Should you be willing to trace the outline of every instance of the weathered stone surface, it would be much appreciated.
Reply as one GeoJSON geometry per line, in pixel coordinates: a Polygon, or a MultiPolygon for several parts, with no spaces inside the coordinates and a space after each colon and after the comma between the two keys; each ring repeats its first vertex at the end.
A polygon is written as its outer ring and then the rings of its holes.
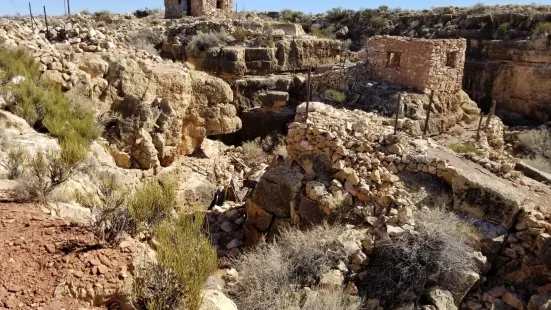
{"type": "Polygon", "coordinates": [[[202,294],[202,304],[199,310],[237,310],[236,304],[230,299],[224,295],[221,291],[215,290],[205,290],[202,294]]]}
{"type": "Polygon", "coordinates": [[[427,299],[430,304],[435,306],[437,310],[456,310],[457,308],[454,303],[454,299],[452,294],[448,291],[442,290],[436,287],[431,287],[425,294],[427,299]]]}
{"type": "Polygon", "coordinates": [[[283,166],[280,166],[269,170],[265,173],[255,189],[252,201],[266,211],[274,214],[279,217],[291,217],[290,205],[302,188],[302,184],[301,182],[303,175],[299,172],[283,166]]]}

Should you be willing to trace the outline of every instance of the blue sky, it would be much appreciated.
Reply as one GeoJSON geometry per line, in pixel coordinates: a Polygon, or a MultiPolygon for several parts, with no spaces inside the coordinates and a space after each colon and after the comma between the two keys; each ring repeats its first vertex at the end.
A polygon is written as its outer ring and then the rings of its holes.
{"type": "MultiPolygon", "coordinates": [[[[419,9],[430,8],[436,6],[471,6],[481,0],[419,0],[415,1],[397,0],[389,0],[385,1],[377,0],[373,1],[357,0],[341,0],[337,1],[323,0],[237,0],[240,11],[244,6],[246,10],[269,11],[278,11],[288,8],[299,11],[316,13],[323,12],[334,7],[341,7],[349,9],[370,8],[376,8],[381,5],[386,5],[392,8],[399,7],[403,9],[419,9]]],[[[107,9],[116,13],[124,13],[134,11],[135,9],[147,7],[152,8],[163,8],[163,0],[71,0],[71,12],[78,12],[87,9],[93,12],[107,9]]],[[[28,14],[28,4],[29,0],[0,0],[0,15],[12,15],[17,13],[24,14],[28,14]]],[[[42,6],[46,6],[48,14],[52,14],[56,15],[64,13],[64,0],[30,0],[34,13],[42,12],[42,6]]],[[[508,1],[491,0],[493,1],[482,1],[486,4],[505,4],[509,3],[524,4],[528,4],[534,2],[533,0],[508,1]]],[[[535,1],[544,4],[551,4],[551,0],[535,1]]]]}

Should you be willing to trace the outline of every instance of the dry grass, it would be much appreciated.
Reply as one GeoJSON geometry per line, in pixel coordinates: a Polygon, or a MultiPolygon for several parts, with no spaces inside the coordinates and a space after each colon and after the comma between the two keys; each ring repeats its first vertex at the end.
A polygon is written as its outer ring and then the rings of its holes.
{"type": "Polygon", "coordinates": [[[147,181],[136,190],[132,198],[130,199],[128,209],[129,207],[130,214],[134,221],[143,224],[146,228],[150,228],[168,216],[171,212],[176,204],[176,189],[175,184],[169,182],[165,183],[161,183],[155,179],[151,181],[147,181]]]}
{"type": "Polygon", "coordinates": [[[536,33],[551,33],[551,22],[540,22],[535,26],[534,31],[536,33]]]}
{"type": "Polygon", "coordinates": [[[138,275],[133,284],[133,296],[135,307],[140,310],[153,310],[176,309],[180,309],[185,293],[184,288],[179,282],[178,275],[171,270],[158,263],[152,263],[139,269],[138,275]]]}
{"type": "Polygon", "coordinates": [[[521,152],[525,154],[530,157],[537,156],[551,158],[551,133],[546,130],[531,130],[520,133],[518,143],[521,152]]]}
{"type": "Polygon", "coordinates": [[[417,220],[416,233],[407,233],[394,237],[381,240],[377,242],[369,265],[368,276],[363,282],[368,298],[379,298],[387,308],[405,302],[411,293],[418,297],[430,286],[436,286],[456,294],[468,281],[468,272],[479,271],[471,254],[478,249],[479,237],[474,228],[460,219],[456,215],[439,209],[419,214],[417,220]]]}
{"type": "MultiPolygon", "coordinates": [[[[172,285],[177,285],[183,288],[185,292],[183,309],[196,310],[200,308],[202,299],[201,296],[202,289],[208,278],[217,268],[217,257],[216,250],[212,247],[208,238],[201,233],[204,219],[204,213],[198,212],[194,214],[182,214],[176,219],[161,223],[154,231],[155,237],[159,243],[158,254],[159,263],[165,268],[175,274],[178,281],[172,285]]],[[[167,309],[165,300],[156,299],[150,301],[151,306],[147,309],[167,309]]],[[[168,309],[178,309],[171,305],[168,309]]]]}
{"type": "MultiPolygon", "coordinates": [[[[322,225],[307,231],[301,231],[290,228],[285,228],[280,231],[280,235],[274,243],[262,243],[232,260],[240,275],[240,279],[236,286],[231,288],[230,292],[240,310],[258,310],[283,309],[282,303],[292,294],[304,286],[315,287],[318,283],[322,270],[337,266],[339,260],[347,261],[342,247],[337,241],[338,236],[343,233],[344,227],[322,225]]],[[[328,303],[331,301],[323,300],[320,304],[328,303]]]]}
{"type": "Polygon", "coordinates": [[[265,153],[261,144],[261,140],[262,139],[258,138],[257,139],[243,143],[242,147],[243,151],[243,155],[246,162],[251,163],[262,159],[266,157],[266,153],[265,153]]]}

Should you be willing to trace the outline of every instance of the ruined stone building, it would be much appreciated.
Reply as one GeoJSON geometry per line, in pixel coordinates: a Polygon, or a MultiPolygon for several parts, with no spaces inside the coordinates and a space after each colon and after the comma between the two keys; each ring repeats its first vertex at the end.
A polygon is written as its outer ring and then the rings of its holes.
{"type": "Polygon", "coordinates": [[[165,18],[180,18],[184,16],[197,16],[220,17],[228,17],[232,12],[233,4],[233,0],[164,0],[165,6],[165,18]]]}
{"type": "Polygon", "coordinates": [[[423,92],[433,91],[455,93],[461,90],[464,70],[466,43],[466,39],[420,39],[404,37],[386,36],[375,36],[368,39],[366,51],[371,76],[376,79],[414,89],[423,92]]]}

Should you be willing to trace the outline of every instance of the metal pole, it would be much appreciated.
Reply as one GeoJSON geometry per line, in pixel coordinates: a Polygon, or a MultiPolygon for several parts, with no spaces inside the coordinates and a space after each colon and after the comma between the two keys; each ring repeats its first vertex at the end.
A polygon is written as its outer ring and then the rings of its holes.
{"type": "Polygon", "coordinates": [[[29,9],[31,21],[31,24],[33,32],[34,34],[34,20],[32,12],[31,4],[29,1],[29,9]]]}
{"type": "Polygon", "coordinates": [[[486,130],[489,126],[492,118],[495,114],[496,106],[496,100],[492,100],[492,103],[491,108],[489,112],[485,126],[485,128],[486,130]]]}
{"type": "Polygon", "coordinates": [[[47,17],[46,8],[47,7],[43,6],[44,11],[44,15],[46,28],[46,39],[49,40],[50,40],[50,35],[49,31],[47,17]]]}
{"type": "Polygon", "coordinates": [[[63,0],[64,4],[64,14],[67,15],[66,4],[65,0],[63,0]]]}
{"type": "Polygon", "coordinates": [[[307,122],[309,113],[310,96],[311,90],[311,66],[309,66],[308,70],[308,74],[307,93],[307,98],[306,111],[305,118],[304,122],[307,122]]]}
{"type": "Polygon", "coordinates": [[[396,135],[397,134],[398,126],[399,113],[401,104],[401,94],[399,94],[398,101],[396,107],[395,118],[394,135],[396,135]]]}
{"type": "Polygon", "coordinates": [[[423,137],[425,137],[427,133],[430,116],[433,103],[434,90],[431,90],[431,93],[429,105],[427,112],[427,116],[426,118],[424,130],[423,135],[423,137]]]}
{"type": "Polygon", "coordinates": [[[70,4],[70,0],[67,0],[67,7],[68,15],[71,15],[70,4]]]}
{"type": "Polygon", "coordinates": [[[476,141],[478,142],[480,139],[480,131],[482,126],[483,116],[483,112],[481,112],[480,115],[479,123],[476,136],[476,141]]]}

